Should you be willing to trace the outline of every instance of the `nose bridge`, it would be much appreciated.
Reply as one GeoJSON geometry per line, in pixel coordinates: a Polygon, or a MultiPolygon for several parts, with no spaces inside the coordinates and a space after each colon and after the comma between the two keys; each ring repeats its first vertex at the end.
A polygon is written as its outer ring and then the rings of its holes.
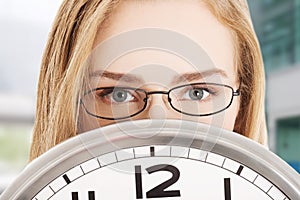
{"type": "Polygon", "coordinates": [[[166,91],[154,91],[148,93],[148,103],[147,107],[145,111],[145,115],[147,118],[156,119],[160,119],[171,118],[174,114],[170,105],[169,106],[168,97],[168,92],[166,91]]]}
{"type": "Polygon", "coordinates": [[[168,100],[168,91],[150,91],[152,92],[148,92],[147,95],[149,96],[148,100],[149,106],[158,105],[162,105],[162,103],[166,105],[165,106],[169,107],[168,108],[168,110],[170,106],[168,100]]]}

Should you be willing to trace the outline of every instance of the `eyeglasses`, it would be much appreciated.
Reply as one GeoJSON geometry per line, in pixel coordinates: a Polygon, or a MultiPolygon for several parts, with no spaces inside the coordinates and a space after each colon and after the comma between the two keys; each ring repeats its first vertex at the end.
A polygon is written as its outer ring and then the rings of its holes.
{"type": "Polygon", "coordinates": [[[152,91],[148,92],[142,89],[129,87],[101,87],[92,89],[84,93],[83,97],[81,99],[81,103],[88,114],[97,118],[112,120],[126,119],[137,115],[146,109],[150,95],[160,94],[167,95],[168,102],[173,109],[178,112],[186,115],[199,117],[212,115],[226,110],[232,103],[234,95],[239,97],[240,93],[239,89],[235,91],[231,86],[214,83],[193,83],[175,87],[167,91],[152,91]]]}

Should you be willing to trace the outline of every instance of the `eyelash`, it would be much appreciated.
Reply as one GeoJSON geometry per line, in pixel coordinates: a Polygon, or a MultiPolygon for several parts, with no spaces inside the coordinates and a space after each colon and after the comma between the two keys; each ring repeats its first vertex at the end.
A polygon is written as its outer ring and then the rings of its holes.
{"type": "Polygon", "coordinates": [[[208,101],[211,97],[212,96],[216,96],[217,94],[218,93],[214,90],[209,88],[199,87],[190,87],[192,88],[188,88],[187,90],[183,91],[183,94],[187,94],[185,93],[190,91],[189,90],[196,89],[200,89],[205,91],[209,93],[209,94],[208,98],[206,98],[200,101],[206,102],[204,101],[208,101]]]}
{"type": "Polygon", "coordinates": [[[111,94],[114,90],[114,88],[111,89],[107,90],[109,89],[105,90],[103,88],[103,90],[95,92],[96,96],[102,98],[109,94],[111,94]]]}
{"type": "Polygon", "coordinates": [[[193,89],[200,89],[205,91],[212,95],[217,95],[218,92],[214,89],[206,87],[207,88],[203,87],[191,87],[190,90],[193,89]]]}

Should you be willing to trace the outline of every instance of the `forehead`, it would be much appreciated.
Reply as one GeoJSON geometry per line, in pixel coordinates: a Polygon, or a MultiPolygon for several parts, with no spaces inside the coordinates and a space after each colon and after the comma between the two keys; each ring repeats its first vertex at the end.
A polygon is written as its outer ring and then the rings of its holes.
{"type": "MultiPolygon", "coordinates": [[[[122,1],[118,7],[112,13],[104,25],[99,28],[95,42],[95,48],[99,44],[107,39],[124,32],[137,29],[153,27],[171,30],[177,32],[186,36],[198,44],[207,54],[214,64],[214,66],[223,70],[227,73],[230,78],[235,79],[236,75],[234,63],[234,45],[232,36],[229,30],[218,21],[201,1],[195,0],[189,0],[181,1],[175,0],[155,1],[145,0],[141,1],[133,0],[122,1]]],[[[144,50],[139,52],[131,53],[121,57],[113,62],[109,68],[110,71],[126,73],[139,66],[144,66],[143,70],[147,71],[145,66],[150,66],[154,63],[158,65],[169,67],[179,73],[184,73],[195,69],[194,66],[190,66],[189,63],[177,56],[161,51],[159,52],[144,50]]],[[[198,66],[200,71],[202,66],[198,66]]],[[[145,40],[150,39],[145,37],[145,40]]]]}

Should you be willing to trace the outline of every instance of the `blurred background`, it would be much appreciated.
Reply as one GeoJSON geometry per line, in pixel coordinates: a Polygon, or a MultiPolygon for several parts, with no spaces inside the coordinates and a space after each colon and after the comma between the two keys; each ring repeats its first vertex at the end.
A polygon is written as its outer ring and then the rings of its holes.
{"type": "Polygon", "coordinates": [[[269,141],[270,149],[290,164],[295,169],[300,173],[300,82],[300,0],[248,0],[254,26],[260,43],[265,65],[267,86],[266,95],[266,110],[268,126],[269,141]]]}
{"type": "MultiPolygon", "coordinates": [[[[28,157],[31,134],[34,120],[37,83],[41,58],[54,17],[62,0],[29,0],[25,1],[19,0],[0,0],[0,87],[0,193],[20,172],[26,165],[28,157]]],[[[268,125],[270,149],[290,164],[296,170],[300,172],[300,58],[300,0],[248,0],[255,29],[259,39],[265,63],[267,86],[266,97],[266,109],[268,125]]]]}
{"type": "Polygon", "coordinates": [[[20,172],[25,166],[28,161],[29,147],[35,112],[35,107],[37,83],[41,59],[44,47],[45,47],[49,31],[59,6],[62,0],[4,0],[0,0],[0,94],[0,193],[20,172]]]}

